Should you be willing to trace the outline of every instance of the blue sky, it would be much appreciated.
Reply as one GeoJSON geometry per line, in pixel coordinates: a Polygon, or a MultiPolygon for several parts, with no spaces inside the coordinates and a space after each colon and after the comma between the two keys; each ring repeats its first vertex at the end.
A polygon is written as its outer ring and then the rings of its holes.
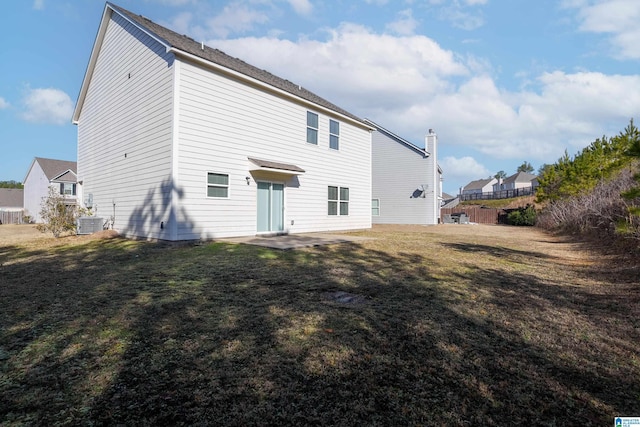
{"type": "MultiPolygon", "coordinates": [[[[444,171],[444,191],[454,194],[469,181],[490,176],[503,169],[510,176],[524,160],[538,168],[542,163],[553,163],[567,150],[571,155],[603,135],[612,136],[620,132],[640,110],[640,1],[636,0],[347,0],[119,0],[114,3],[307,88],[360,117],[370,119],[419,146],[424,146],[424,136],[431,127],[439,136],[439,162],[444,171]]],[[[97,0],[4,0],[0,24],[2,75],[0,82],[0,180],[22,181],[34,156],[76,161],[76,128],[70,120],[105,4],[97,0]]]]}

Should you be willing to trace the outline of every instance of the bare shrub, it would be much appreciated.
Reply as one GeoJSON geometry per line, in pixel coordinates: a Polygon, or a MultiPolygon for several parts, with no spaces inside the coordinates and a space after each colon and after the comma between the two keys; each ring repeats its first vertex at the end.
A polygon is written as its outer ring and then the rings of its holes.
{"type": "Polygon", "coordinates": [[[638,184],[634,179],[634,168],[628,167],[611,179],[601,182],[592,190],[580,195],[550,202],[538,216],[536,225],[547,230],[590,235],[596,237],[614,240],[624,237],[631,237],[640,240],[640,218],[630,215],[628,208],[632,205],[638,205],[639,200],[626,200],[620,195],[638,184]]]}
{"type": "Polygon", "coordinates": [[[49,187],[48,195],[42,199],[40,215],[43,222],[37,225],[38,230],[44,233],[51,232],[55,238],[59,237],[64,233],[75,230],[77,217],[79,212],[76,206],[65,198],[65,196],[57,192],[53,187],[49,187]]]}

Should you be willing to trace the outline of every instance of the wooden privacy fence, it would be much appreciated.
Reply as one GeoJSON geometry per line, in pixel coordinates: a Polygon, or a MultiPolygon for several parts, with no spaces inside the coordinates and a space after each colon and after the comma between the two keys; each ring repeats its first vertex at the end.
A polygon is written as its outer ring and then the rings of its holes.
{"type": "Polygon", "coordinates": [[[486,224],[506,224],[507,211],[503,209],[490,208],[470,207],[457,206],[453,208],[441,208],[441,218],[443,218],[445,214],[455,214],[464,213],[469,217],[469,221],[473,223],[486,224]]]}
{"type": "Polygon", "coordinates": [[[0,224],[23,224],[24,210],[14,211],[8,211],[0,210],[0,224]]]}

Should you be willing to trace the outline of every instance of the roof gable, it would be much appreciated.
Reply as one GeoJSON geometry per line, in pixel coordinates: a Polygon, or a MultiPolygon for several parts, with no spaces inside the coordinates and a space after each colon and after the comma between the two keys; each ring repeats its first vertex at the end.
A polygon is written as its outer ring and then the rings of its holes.
{"type": "Polygon", "coordinates": [[[300,86],[247,63],[237,58],[232,57],[217,49],[212,48],[196,41],[185,35],[181,35],[142,16],[133,13],[112,3],[107,2],[99,28],[73,116],[73,123],[77,124],[96,60],[106,31],[107,24],[111,17],[112,13],[116,13],[165,46],[168,52],[171,51],[176,55],[189,60],[196,60],[246,79],[254,81],[266,86],[277,92],[284,93],[330,111],[363,126],[368,127],[363,120],[300,86]]]}
{"type": "Polygon", "coordinates": [[[33,167],[36,163],[38,164],[49,181],[56,179],[65,174],[72,173],[74,177],[68,180],[75,182],[75,175],[77,172],[77,163],[73,161],[60,160],[35,157],[28,171],[26,177],[30,174],[33,167]]]}
{"type": "Polygon", "coordinates": [[[376,130],[390,138],[423,156],[427,157],[431,155],[425,149],[421,148],[414,144],[404,139],[381,126],[375,123],[369,119],[365,118],[364,122],[372,126],[376,130]]]}
{"type": "Polygon", "coordinates": [[[489,178],[485,179],[482,179],[473,181],[468,184],[462,189],[466,190],[473,190],[482,189],[493,181],[495,181],[495,178],[489,178]]]}
{"type": "Polygon", "coordinates": [[[537,178],[537,176],[529,173],[523,172],[517,172],[516,174],[512,175],[504,180],[503,183],[507,184],[508,183],[522,182],[523,183],[529,182],[536,178],[537,178]]]}

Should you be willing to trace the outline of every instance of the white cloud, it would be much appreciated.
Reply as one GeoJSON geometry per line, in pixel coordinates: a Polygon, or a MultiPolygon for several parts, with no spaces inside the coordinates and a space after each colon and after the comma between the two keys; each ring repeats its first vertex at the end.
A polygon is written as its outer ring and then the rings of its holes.
{"type": "Polygon", "coordinates": [[[612,136],[618,133],[640,109],[640,76],[610,75],[586,71],[572,72],[557,71],[537,74],[532,71],[526,74],[527,84],[516,90],[507,90],[499,85],[493,65],[484,58],[460,55],[443,48],[433,40],[421,35],[404,36],[378,33],[361,25],[344,23],[335,28],[327,29],[322,40],[303,38],[294,41],[270,37],[208,40],[208,44],[303,86],[360,117],[369,118],[419,146],[428,128],[435,128],[439,135],[443,156],[453,155],[443,166],[446,182],[468,181],[491,175],[490,171],[472,158],[481,159],[486,164],[510,160],[520,163],[525,159],[533,164],[552,163],[567,149],[572,154],[604,134],[612,136]]]}
{"type": "Polygon", "coordinates": [[[296,12],[297,14],[302,15],[309,15],[313,12],[313,7],[309,0],[287,0],[296,12]]]}
{"type": "Polygon", "coordinates": [[[578,9],[579,29],[584,32],[601,33],[611,35],[609,40],[614,49],[614,56],[624,59],[640,59],[640,29],[637,24],[640,20],[640,2],[636,0],[603,0],[595,3],[576,0],[564,3],[565,7],[578,9]]]}
{"type": "Polygon", "coordinates": [[[64,92],[58,89],[50,88],[29,89],[23,100],[25,108],[21,116],[24,120],[35,123],[50,124],[55,124],[57,125],[64,124],[70,121],[73,110],[73,104],[70,97],[64,92]]]}
{"type": "Polygon", "coordinates": [[[406,36],[414,34],[415,30],[418,25],[418,21],[413,18],[411,9],[406,9],[398,12],[398,17],[395,21],[391,22],[386,25],[387,30],[397,34],[406,36]]]}
{"type": "Polygon", "coordinates": [[[454,6],[452,7],[447,7],[442,9],[440,13],[440,18],[449,21],[454,27],[469,31],[476,29],[484,25],[485,22],[483,16],[479,13],[471,13],[464,10],[459,7],[454,6]]]}
{"type": "Polygon", "coordinates": [[[244,33],[253,29],[256,24],[262,24],[268,22],[269,18],[266,14],[255,9],[252,9],[239,2],[234,2],[225,6],[221,13],[207,21],[208,28],[212,34],[224,38],[233,33],[244,33]]]}
{"type": "Polygon", "coordinates": [[[468,71],[464,64],[456,58],[452,52],[443,49],[431,39],[422,36],[398,37],[374,34],[364,27],[353,24],[344,24],[339,27],[328,31],[328,39],[324,41],[301,39],[295,42],[270,38],[248,38],[229,40],[210,40],[208,44],[304,86],[328,99],[349,99],[349,104],[357,110],[375,105],[383,105],[393,109],[412,104],[445,90],[449,84],[448,77],[466,75],[468,71]]]}
{"type": "Polygon", "coordinates": [[[3,109],[9,108],[10,104],[4,98],[0,97],[0,110],[3,109]]]}
{"type": "Polygon", "coordinates": [[[479,163],[473,158],[469,156],[458,158],[451,156],[440,159],[438,163],[442,167],[445,181],[448,182],[456,182],[463,183],[460,185],[465,185],[471,181],[491,176],[492,174],[485,166],[479,163]]]}
{"type": "Polygon", "coordinates": [[[181,34],[189,34],[193,37],[197,36],[196,32],[201,32],[202,30],[197,31],[191,24],[193,16],[191,12],[182,12],[175,16],[167,26],[177,32],[181,34]]]}

